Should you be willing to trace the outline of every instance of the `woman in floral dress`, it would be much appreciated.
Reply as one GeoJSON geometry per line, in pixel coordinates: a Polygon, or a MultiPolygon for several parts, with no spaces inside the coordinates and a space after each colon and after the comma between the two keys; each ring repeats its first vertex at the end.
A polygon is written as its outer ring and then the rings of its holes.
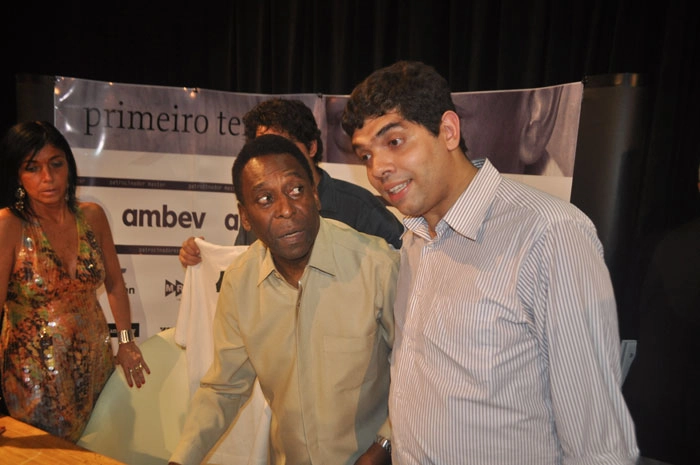
{"type": "Polygon", "coordinates": [[[75,195],[77,178],[76,162],[67,141],[55,127],[46,122],[26,122],[10,128],[0,146],[0,205],[0,289],[0,302],[3,314],[0,338],[0,370],[2,378],[2,397],[11,416],[74,442],[79,439],[87,423],[98,396],[117,363],[121,365],[130,386],[141,386],[150,370],[133,339],[129,301],[107,218],[101,206],[90,202],[78,202],[75,195]],[[104,284],[119,337],[119,346],[115,360],[106,319],[98,301],[97,289],[104,284]]]}

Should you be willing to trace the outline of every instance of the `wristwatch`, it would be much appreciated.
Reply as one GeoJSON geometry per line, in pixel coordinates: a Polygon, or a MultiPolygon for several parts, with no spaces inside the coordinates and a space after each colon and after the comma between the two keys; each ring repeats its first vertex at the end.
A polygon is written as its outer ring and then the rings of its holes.
{"type": "Polygon", "coordinates": [[[378,445],[385,449],[388,454],[391,455],[391,442],[389,439],[379,435],[377,435],[375,441],[378,445]]]}

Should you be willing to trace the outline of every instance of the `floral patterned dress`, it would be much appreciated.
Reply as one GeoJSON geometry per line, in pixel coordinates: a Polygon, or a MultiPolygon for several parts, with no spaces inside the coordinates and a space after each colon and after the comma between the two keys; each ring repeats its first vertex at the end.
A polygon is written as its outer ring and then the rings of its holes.
{"type": "Polygon", "coordinates": [[[78,263],[75,278],[71,277],[52,248],[38,223],[24,223],[21,248],[17,254],[9,283],[2,324],[0,364],[3,393],[9,413],[13,417],[74,442],[78,440],[88,421],[96,400],[115,366],[107,322],[97,298],[97,289],[104,282],[105,270],[101,250],[92,231],[79,210],[76,216],[79,240],[78,263]]]}

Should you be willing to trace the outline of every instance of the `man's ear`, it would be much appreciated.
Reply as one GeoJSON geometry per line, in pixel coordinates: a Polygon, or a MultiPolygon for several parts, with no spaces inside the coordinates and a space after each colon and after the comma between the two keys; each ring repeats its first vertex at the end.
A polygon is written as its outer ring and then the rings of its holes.
{"type": "Polygon", "coordinates": [[[441,134],[445,141],[448,150],[453,150],[459,148],[461,134],[460,117],[453,111],[449,110],[442,114],[441,123],[441,134]]]}
{"type": "Polygon", "coordinates": [[[314,197],[316,206],[318,211],[322,210],[321,209],[321,204],[317,189],[318,188],[314,187],[314,197]]]}
{"type": "Polygon", "coordinates": [[[317,140],[314,140],[309,143],[308,148],[309,155],[312,160],[315,158],[318,148],[317,140]]]}
{"type": "Polygon", "coordinates": [[[244,206],[239,202],[237,205],[241,224],[246,231],[251,231],[252,228],[250,222],[248,218],[247,212],[244,206]]]}

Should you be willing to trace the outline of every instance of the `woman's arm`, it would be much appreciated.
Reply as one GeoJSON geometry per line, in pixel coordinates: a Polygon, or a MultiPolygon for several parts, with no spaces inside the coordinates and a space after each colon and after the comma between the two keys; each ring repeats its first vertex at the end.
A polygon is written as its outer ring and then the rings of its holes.
{"type": "MultiPolygon", "coordinates": [[[[128,331],[131,335],[131,314],[129,301],[109,223],[103,209],[96,203],[87,202],[79,204],[86,220],[94,232],[102,250],[106,274],[105,281],[105,287],[110,307],[118,333],[122,331],[128,331]]],[[[120,340],[117,356],[117,361],[122,367],[130,387],[134,384],[138,387],[145,383],[145,372],[150,374],[150,370],[134,340],[123,344],[120,340]]]]}
{"type": "Polygon", "coordinates": [[[3,306],[7,297],[7,292],[12,271],[17,247],[21,236],[21,220],[14,215],[7,207],[0,210],[0,243],[2,246],[0,249],[0,308],[3,306]]]}

